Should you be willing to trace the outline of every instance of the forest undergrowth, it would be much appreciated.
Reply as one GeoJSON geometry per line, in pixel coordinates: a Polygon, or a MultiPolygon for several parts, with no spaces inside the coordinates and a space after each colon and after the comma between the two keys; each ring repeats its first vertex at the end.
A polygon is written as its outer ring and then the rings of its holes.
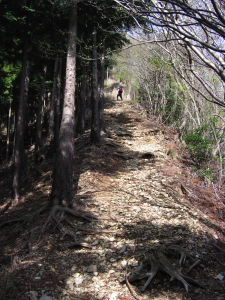
{"type": "MultiPolygon", "coordinates": [[[[211,183],[201,180],[194,171],[194,167],[185,150],[180,144],[176,130],[159,123],[136,104],[132,103],[126,98],[126,88],[123,101],[116,101],[117,82],[109,81],[106,90],[106,100],[105,117],[108,131],[102,134],[102,143],[99,147],[89,144],[89,131],[75,139],[75,161],[74,194],[72,206],[69,211],[60,210],[56,221],[49,219],[49,211],[43,209],[48,203],[51,190],[53,161],[50,145],[45,145],[42,150],[45,158],[37,167],[30,158],[29,172],[23,179],[23,196],[19,204],[10,206],[11,200],[10,184],[11,180],[10,169],[2,165],[0,169],[0,188],[1,192],[0,205],[0,265],[0,299],[15,300],[115,300],[148,299],[161,300],[172,299],[221,300],[225,299],[225,213],[224,190],[211,183]],[[71,236],[77,241],[71,243],[71,236]]],[[[32,148],[28,154],[32,157],[32,148]]]]}

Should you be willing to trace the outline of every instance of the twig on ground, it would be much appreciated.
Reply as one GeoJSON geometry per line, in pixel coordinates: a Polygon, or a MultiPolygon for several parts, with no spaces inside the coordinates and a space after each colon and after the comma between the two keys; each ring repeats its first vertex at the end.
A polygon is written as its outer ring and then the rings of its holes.
{"type": "Polygon", "coordinates": [[[187,274],[195,267],[200,264],[201,260],[198,259],[191,265],[186,273],[187,274]]]}
{"type": "Polygon", "coordinates": [[[134,290],[130,283],[129,284],[128,275],[128,262],[127,260],[126,269],[125,278],[126,284],[132,296],[137,300],[142,300],[137,294],[134,290]]]}

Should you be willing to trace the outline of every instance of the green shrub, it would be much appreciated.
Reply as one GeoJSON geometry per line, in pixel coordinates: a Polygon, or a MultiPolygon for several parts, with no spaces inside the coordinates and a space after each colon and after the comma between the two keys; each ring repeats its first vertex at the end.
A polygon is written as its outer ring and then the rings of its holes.
{"type": "Polygon", "coordinates": [[[208,178],[211,182],[212,181],[215,179],[215,175],[213,170],[209,168],[205,168],[207,169],[201,169],[201,173],[200,173],[199,177],[204,180],[204,179],[208,178]]]}
{"type": "Polygon", "coordinates": [[[197,129],[192,133],[190,134],[185,137],[185,141],[187,145],[187,147],[191,154],[193,159],[197,162],[199,163],[203,163],[204,162],[210,158],[212,154],[212,145],[213,141],[203,135],[206,130],[206,126],[201,126],[201,127],[197,129]]]}

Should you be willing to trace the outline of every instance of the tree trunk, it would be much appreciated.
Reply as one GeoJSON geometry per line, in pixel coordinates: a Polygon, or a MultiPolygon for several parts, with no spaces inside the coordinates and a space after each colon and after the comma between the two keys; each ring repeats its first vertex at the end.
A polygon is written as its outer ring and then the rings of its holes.
{"type": "Polygon", "coordinates": [[[85,63],[82,67],[82,73],[81,84],[81,88],[79,100],[78,107],[78,115],[77,130],[76,130],[78,134],[83,134],[85,131],[85,122],[86,104],[86,98],[87,80],[86,67],[85,63]]]}
{"type": "Polygon", "coordinates": [[[61,116],[61,85],[62,87],[61,81],[62,63],[62,59],[60,56],[59,62],[59,66],[57,80],[57,95],[55,103],[55,119],[54,136],[54,146],[55,152],[57,152],[59,145],[59,135],[61,116]]]}
{"type": "Polygon", "coordinates": [[[104,40],[103,45],[101,61],[100,79],[100,97],[99,102],[100,120],[100,130],[106,131],[106,128],[104,116],[104,101],[105,103],[104,94],[104,89],[105,71],[105,42],[104,40]]]}
{"type": "Polygon", "coordinates": [[[43,114],[44,96],[45,83],[46,79],[47,66],[44,66],[43,71],[43,75],[41,88],[41,92],[38,103],[37,121],[36,124],[36,130],[35,149],[35,159],[37,162],[38,158],[38,152],[42,144],[42,128],[43,114]]]}
{"type": "Polygon", "coordinates": [[[53,178],[53,183],[51,197],[51,205],[62,204],[63,200],[65,200],[68,206],[73,186],[74,153],[74,127],[75,97],[76,66],[76,44],[77,22],[77,0],[71,0],[70,5],[69,32],[69,36],[67,56],[66,77],[66,83],[62,118],[59,137],[59,148],[57,152],[55,164],[55,168],[53,178]]]}
{"type": "Polygon", "coordinates": [[[57,88],[57,81],[58,63],[58,59],[56,59],[55,62],[54,71],[53,80],[53,84],[52,93],[50,109],[49,118],[49,126],[48,137],[51,139],[53,137],[54,131],[54,119],[55,107],[55,103],[57,88]]]}
{"type": "Polygon", "coordinates": [[[92,73],[92,87],[93,91],[92,98],[92,119],[91,132],[90,139],[91,143],[96,144],[100,144],[100,125],[99,118],[100,120],[99,113],[99,107],[98,88],[98,77],[97,58],[97,31],[95,28],[92,34],[93,42],[93,52],[92,73]]]}
{"type": "Polygon", "coordinates": [[[25,116],[25,112],[26,108],[25,106],[26,100],[25,102],[26,89],[28,93],[29,72],[28,49],[28,28],[27,30],[25,40],[23,56],[22,68],[20,86],[20,93],[18,106],[17,113],[16,124],[15,137],[14,156],[14,160],[13,183],[13,193],[14,203],[18,203],[20,195],[19,196],[20,184],[20,178],[22,169],[22,165],[24,162],[25,155],[24,142],[24,129],[25,121],[24,123],[25,116]]]}
{"type": "Polygon", "coordinates": [[[9,154],[10,138],[11,123],[12,111],[11,105],[12,103],[10,99],[9,109],[8,116],[7,134],[7,139],[6,154],[6,162],[8,162],[9,154]]]}

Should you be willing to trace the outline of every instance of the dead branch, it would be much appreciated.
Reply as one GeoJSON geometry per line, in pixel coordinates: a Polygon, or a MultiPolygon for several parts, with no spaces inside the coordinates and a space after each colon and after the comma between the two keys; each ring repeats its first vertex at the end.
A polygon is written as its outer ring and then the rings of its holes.
{"type": "MultiPolygon", "coordinates": [[[[192,278],[182,273],[181,270],[176,268],[162,252],[153,252],[145,258],[145,267],[150,263],[151,269],[149,273],[143,273],[144,264],[141,262],[137,269],[134,270],[127,278],[128,282],[132,282],[148,277],[148,279],[145,284],[141,291],[144,292],[158,272],[161,271],[171,276],[171,280],[176,279],[184,285],[186,292],[188,292],[188,286],[189,286],[188,282],[193,283],[201,287],[205,287],[199,283],[192,278]]],[[[179,262],[180,267],[186,261],[186,257],[190,257],[189,252],[185,249],[175,245],[169,246],[169,249],[173,249],[179,251],[181,255],[179,262]]],[[[200,263],[200,260],[196,260],[191,266],[187,272],[188,273],[196,266],[200,263]]]]}
{"type": "Polygon", "coordinates": [[[131,294],[134,298],[134,299],[138,300],[142,300],[137,294],[129,282],[128,277],[128,261],[126,265],[126,269],[125,278],[126,284],[131,294]]]}
{"type": "Polygon", "coordinates": [[[144,262],[141,262],[138,268],[132,271],[132,273],[128,276],[129,282],[133,282],[137,280],[144,279],[142,278],[149,277],[145,274],[141,274],[142,271],[144,266],[143,263],[144,262]]]}
{"type": "Polygon", "coordinates": [[[179,264],[180,266],[185,263],[186,259],[188,258],[186,257],[191,258],[191,255],[190,254],[186,249],[176,245],[170,245],[168,248],[176,251],[180,253],[181,257],[180,256],[179,264]]]}
{"type": "Polygon", "coordinates": [[[147,281],[141,291],[144,292],[149,284],[150,284],[152,280],[158,272],[160,267],[158,262],[156,258],[154,256],[150,256],[151,269],[150,274],[148,274],[149,277],[147,281]]]}
{"type": "Polygon", "coordinates": [[[195,267],[201,263],[199,262],[201,262],[198,258],[189,268],[187,272],[185,273],[187,274],[195,267]]]}
{"type": "Polygon", "coordinates": [[[175,278],[181,282],[182,282],[185,288],[186,292],[188,292],[188,284],[183,277],[183,276],[179,270],[178,270],[173,266],[162,252],[158,252],[160,253],[157,253],[157,258],[159,265],[159,269],[163,271],[171,276],[171,278],[175,278]]]}

